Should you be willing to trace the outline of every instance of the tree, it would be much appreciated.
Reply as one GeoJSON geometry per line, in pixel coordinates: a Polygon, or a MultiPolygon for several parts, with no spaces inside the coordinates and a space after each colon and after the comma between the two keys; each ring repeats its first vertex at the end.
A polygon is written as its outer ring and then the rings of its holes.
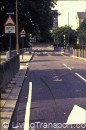
{"type": "Polygon", "coordinates": [[[53,37],[55,43],[55,41],[58,46],[64,46],[64,41],[67,47],[68,42],[69,42],[69,46],[74,46],[76,44],[76,40],[77,40],[77,32],[74,30],[69,26],[66,25],[65,26],[59,27],[55,30],[52,33],[52,37],[53,37]],[[69,36],[68,35],[69,35],[69,36]],[[69,39],[68,39],[69,38],[69,39]],[[68,41],[69,40],[69,41],[68,41]]]}
{"type": "MultiPolygon", "coordinates": [[[[57,0],[40,0],[40,2],[37,0],[18,0],[18,6],[19,22],[19,30],[20,32],[23,26],[28,34],[32,33],[32,35],[38,35],[40,34],[42,38],[42,39],[47,40],[50,36],[49,30],[52,25],[53,21],[51,12],[51,8],[56,4],[57,0]]],[[[4,32],[4,27],[3,25],[7,17],[6,12],[14,12],[14,14],[16,14],[15,11],[16,6],[15,4],[15,0],[2,0],[4,1],[0,3],[0,8],[4,7],[2,11],[1,12],[0,18],[1,20],[0,27],[2,27],[1,30],[1,36],[4,32]]],[[[16,22],[15,17],[16,19],[15,15],[13,17],[16,22]]]]}

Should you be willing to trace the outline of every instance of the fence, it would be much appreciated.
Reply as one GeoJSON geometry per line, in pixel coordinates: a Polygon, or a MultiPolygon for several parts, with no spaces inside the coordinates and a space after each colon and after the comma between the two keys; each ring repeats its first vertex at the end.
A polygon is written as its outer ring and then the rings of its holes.
{"type": "Polygon", "coordinates": [[[86,49],[73,49],[73,55],[79,57],[86,58],[86,49]]]}
{"type": "Polygon", "coordinates": [[[20,55],[26,51],[28,51],[28,48],[23,48],[23,50],[21,49],[20,48],[19,53],[20,55]]]}
{"type": "Polygon", "coordinates": [[[0,91],[4,91],[6,87],[6,86],[14,76],[18,70],[20,66],[19,54],[15,56],[2,64],[0,64],[0,91]]]}
{"type": "Polygon", "coordinates": [[[79,49],[67,48],[64,49],[63,47],[58,47],[54,50],[60,52],[64,51],[69,54],[72,55],[79,57],[86,58],[86,49],[79,49]]]}

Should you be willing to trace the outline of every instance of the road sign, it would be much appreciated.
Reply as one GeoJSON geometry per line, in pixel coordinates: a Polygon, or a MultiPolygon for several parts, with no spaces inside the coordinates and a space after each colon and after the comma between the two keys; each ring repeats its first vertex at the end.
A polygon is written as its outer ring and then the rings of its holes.
{"type": "Polygon", "coordinates": [[[15,33],[15,23],[11,16],[9,16],[4,25],[5,27],[5,33],[15,33]]]}
{"type": "Polygon", "coordinates": [[[9,56],[11,59],[11,34],[14,33],[15,33],[15,23],[11,16],[9,16],[6,21],[4,25],[5,27],[5,33],[8,33],[9,35],[9,56]]]}
{"type": "Polygon", "coordinates": [[[23,58],[23,54],[24,42],[24,38],[26,35],[26,31],[25,33],[24,27],[20,33],[20,37],[22,38],[22,60],[23,58]]]}
{"type": "Polygon", "coordinates": [[[8,12],[5,14],[10,15],[14,15],[14,12],[8,12]]]}
{"type": "Polygon", "coordinates": [[[26,33],[24,29],[24,27],[20,33],[20,37],[25,37],[26,33]]]}
{"type": "Polygon", "coordinates": [[[9,25],[13,26],[11,25],[15,26],[15,23],[11,16],[9,16],[6,21],[4,25],[5,26],[11,26],[9,25]]]}
{"type": "Polygon", "coordinates": [[[15,33],[15,26],[5,26],[5,33],[15,33]]]}
{"type": "Polygon", "coordinates": [[[20,37],[25,37],[25,35],[20,35],[20,37]]]}

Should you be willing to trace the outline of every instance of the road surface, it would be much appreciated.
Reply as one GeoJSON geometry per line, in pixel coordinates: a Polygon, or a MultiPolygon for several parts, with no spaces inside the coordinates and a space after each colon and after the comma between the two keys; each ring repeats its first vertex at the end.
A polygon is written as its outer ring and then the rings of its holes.
{"type": "MultiPolygon", "coordinates": [[[[23,128],[19,128],[22,126],[23,122],[27,123],[26,127],[27,126],[29,125],[29,129],[32,130],[81,130],[85,130],[86,124],[86,61],[81,60],[73,58],[72,57],[63,55],[59,52],[55,52],[51,50],[48,48],[43,48],[39,47],[39,48],[34,47],[35,53],[35,55],[33,59],[29,64],[29,66],[30,70],[28,71],[26,79],[20,95],[16,109],[13,117],[11,127],[10,125],[10,130],[14,130],[19,129],[17,130],[22,130],[24,129],[23,128]],[[19,125],[20,122],[20,127],[19,125]]],[[[24,128],[26,130],[28,130],[28,126],[27,128],[24,128]]]]}

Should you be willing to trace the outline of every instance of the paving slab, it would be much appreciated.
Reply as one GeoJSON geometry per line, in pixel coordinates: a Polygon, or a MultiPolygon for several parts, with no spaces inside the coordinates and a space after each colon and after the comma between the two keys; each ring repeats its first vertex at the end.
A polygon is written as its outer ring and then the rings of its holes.
{"type": "Polygon", "coordinates": [[[25,52],[23,56],[23,59],[21,54],[20,56],[20,63],[27,63],[29,59],[31,60],[33,53],[32,51],[32,54],[29,54],[29,52],[25,52]]]}

